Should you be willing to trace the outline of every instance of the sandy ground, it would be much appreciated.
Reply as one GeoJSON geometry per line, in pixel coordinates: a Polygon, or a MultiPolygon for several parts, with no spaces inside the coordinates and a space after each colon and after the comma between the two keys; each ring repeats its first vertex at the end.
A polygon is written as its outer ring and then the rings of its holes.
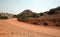
{"type": "Polygon", "coordinates": [[[11,18],[13,19],[4,20],[0,20],[0,37],[60,37],[60,27],[59,29],[54,27],[55,28],[51,27],[47,27],[34,25],[21,22],[18,22],[16,18],[11,18]]]}

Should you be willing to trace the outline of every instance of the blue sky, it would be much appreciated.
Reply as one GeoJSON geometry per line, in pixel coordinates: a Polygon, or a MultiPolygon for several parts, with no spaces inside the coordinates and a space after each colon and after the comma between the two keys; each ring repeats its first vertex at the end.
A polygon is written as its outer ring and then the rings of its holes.
{"type": "Polygon", "coordinates": [[[4,12],[7,13],[5,12],[10,13],[17,14],[25,10],[25,9],[29,9],[33,11],[34,12],[38,13],[42,12],[47,11],[52,8],[54,8],[58,6],[60,6],[60,0],[0,0],[0,12],[4,12]]]}

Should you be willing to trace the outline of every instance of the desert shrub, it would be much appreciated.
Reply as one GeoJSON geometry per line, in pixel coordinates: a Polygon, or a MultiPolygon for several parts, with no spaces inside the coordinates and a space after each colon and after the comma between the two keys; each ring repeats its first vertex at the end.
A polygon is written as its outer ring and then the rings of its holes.
{"type": "Polygon", "coordinates": [[[23,12],[17,15],[17,17],[25,16],[26,17],[30,17],[37,18],[37,15],[36,17],[37,13],[35,13],[30,10],[24,10],[23,12]]]}
{"type": "Polygon", "coordinates": [[[32,13],[32,17],[37,18],[37,14],[36,13],[32,13]]]}
{"type": "Polygon", "coordinates": [[[17,18],[19,18],[24,15],[21,13],[17,15],[17,18]]]}
{"type": "Polygon", "coordinates": [[[36,21],[34,21],[31,23],[37,25],[39,23],[36,21]]]}
{"type": "Polygon", "coordinates": [[[48,24],[46,22],[42,25],[47,26],[48,26],[48,24]]]}
{"type": "Polygon", "coordinates": [[[56,21],[55,24],[55,26],[60,27],[60,22],[56,21]]]}
{"type": "Polygon", "coordinates": [[[22,15],[18,15],[17,17],[18,21],[26,21],[27,19],[27,17],[26,16],[21,14],[22,15]]]}
{"type": "Polygon", "coordinates": [[[0,19],[8,19],[8,17],[6,16],[0,16],[0,19]]]}
{"type": "Polygon", "coordinates": [[[54,19],[53,17],[51,21],[50,19],[50,21],[55,23],[56,21],[55,17],[54,19]]]}
{"type": "Polygon", "coordinates": [[[56,24],[55,26],[60,27],[60,24],[56,24]]]}
{"type": "Polygon", "coordinates": [[[27,17],[23,15],[17,18],[19,19],[17,20],[22,21],[27,21],[27,17]]]}
{"type": "Polygon", "coordinates": [[[17,18],[17,15],[14,15],[13,18],[17,18]]]}
{"type": "Polygon", "coordinates": [[[55,7],[56,10],[60,10],[60,6],[59,5],[56,9],[55,7]]]}
{"type": "Polygon", "coordinates": [[[50,9],[48,13],[46,14],[52,15],[50,14],[55,14],[55,9],[50,9]]]}
{"type": "Polygon", "coordinates": [[[35,18],[39,18],[38,14],[37,16],[36,14],[35,18]]]}
{"type": "Polygon", "coordinates": [[[43,16],[43,13],[40,13],[40,16],[43,16]]]}
{"type": "Polygon", "coordinates": [[[58,14],[54,11],[59,10],[60,10],[60,6],[57,7],[52,9],[51,8],[47,14],[51,15],[52,14],[58,14]]]}
{"type": "Polygon", "coordinates": [[[16,17],[22,21],[27,21],[28,18],[37,18],[36,14],[37,15],[38,14],[31,12],[33,11],[27,10],[26,10],[21,13],[17,15],[18,16],[16,17]]]}

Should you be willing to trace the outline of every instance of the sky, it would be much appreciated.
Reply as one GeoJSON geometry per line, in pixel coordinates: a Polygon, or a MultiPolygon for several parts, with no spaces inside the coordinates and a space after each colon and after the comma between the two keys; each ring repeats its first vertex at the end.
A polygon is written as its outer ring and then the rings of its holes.
{"type": "Polygon", "coordinates": [[[38,13],[42,12],[47,11],[52,8],[54,8],[60,6],[60,0],[0,0],[0,12],[11,13],[16,14],[20,13],[25,10],[28,9],[32,10],[34,12],[38,13]]]}

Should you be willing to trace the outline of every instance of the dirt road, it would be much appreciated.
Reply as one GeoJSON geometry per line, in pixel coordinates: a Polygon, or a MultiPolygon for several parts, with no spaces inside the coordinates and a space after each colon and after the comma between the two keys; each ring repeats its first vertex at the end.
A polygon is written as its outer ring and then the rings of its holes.
{"type": "Polygon", "coordinates": [[[13,19],[4,20],[0,20],[0,37],[60,37],[60,29],[54,28],[49,27],[39,26],[34,25],[21,22],[18,22],[16,18],[11,18],[13,19]]]}

